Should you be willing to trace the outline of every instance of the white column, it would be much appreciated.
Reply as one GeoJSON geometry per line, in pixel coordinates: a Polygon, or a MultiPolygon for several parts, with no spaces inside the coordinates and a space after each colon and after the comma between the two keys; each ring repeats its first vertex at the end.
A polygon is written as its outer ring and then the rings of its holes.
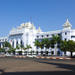
{"type": "Polygon", "coordinates": [[[10,40],[9,42],[11,45],[12,47],[12,42],[14,41],[10,40]]]}
{"type": "Polygon", "coordinates": [[[14,48],[16,48],[16,39],[14,39],[14,48]]]}
{"type": "Polygon", "coordinates": [[[1,42],[1,47],[2,49],[3,45],[1,42]]]}
{"type": "Polygon", "coordinates": [[[18,39],[18,43],[20,46],[21,42],[21,39],[18,39]]]}
{"type": "Polygon", "coordinates": [[[55,44],[55,47],[54,50],[55,48],[54,52],[55,50],[55,55],[57,55],[57,44],[55,44]]]}
{"type": "Polygon", "coordinates": [[[51,55],[50,51],[51,49],[50,47],[48,51],[49,52],[48,55],[51,55]]]}

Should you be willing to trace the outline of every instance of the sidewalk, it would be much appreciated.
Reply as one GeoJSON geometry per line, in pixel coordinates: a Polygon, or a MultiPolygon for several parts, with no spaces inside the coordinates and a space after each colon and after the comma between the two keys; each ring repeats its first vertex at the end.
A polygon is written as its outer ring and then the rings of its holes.
{"type": "MultiPolygon", "coordinates": [[[[74,59],[75,61],[75,58],[71,58],[66,56],[33,56],[29,58],[34,58],[32,57],[39,59],[58,59],[65,60],[65,59],[69,60],[74,59]]],[[[21,58],[26,58],[30,56],[17,55],[12,56],[0,55],[0,57],[8,57],[21,58]]]]}

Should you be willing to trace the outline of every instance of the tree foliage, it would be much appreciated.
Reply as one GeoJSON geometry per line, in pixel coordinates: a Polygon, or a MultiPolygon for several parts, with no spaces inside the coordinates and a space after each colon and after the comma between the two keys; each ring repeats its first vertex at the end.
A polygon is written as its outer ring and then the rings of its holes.
{"type": "Polygon", "coordinates": [[[6,47],[11,48],[11,44],[8,42],[6,40],[3,46],[4,47],[6,47]]]}
{"type": "Polygon", "coordinates": [[[4,48],[0,48],[0,52],[5,52],[5,49],[4,48]]]}
{"type": "Polygon", "coordinates": [[[75,52],[75,41],[71,40],[67,40],[69,41],[62,41],[60,45],[60,49],[65,52],[68,51],[71,53],[71,58],[72,56],[72,52],[75,52]]]}

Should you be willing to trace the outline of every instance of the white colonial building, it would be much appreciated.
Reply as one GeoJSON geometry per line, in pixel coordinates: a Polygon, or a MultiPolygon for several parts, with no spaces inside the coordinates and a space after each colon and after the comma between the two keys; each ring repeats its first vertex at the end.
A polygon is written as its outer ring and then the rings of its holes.
{"type": "MultiPolygon", "coordinates": [[[[8,38],[3,37],[5,38],[0,38],[0,47],[2,47],[2,43],[1,40],[3,39],[7,39],[4,41],[8,40],[13,47],[16,48],[17,45],[20,44],[24,46],[25,47],[27,46],[25,45],[30,45],[31,46],[33,51],[36,51],[37,49],[34,44],[35,40],[42,40],[43,38],[47,38],[51,39],[52,35],[57,35],[57,34],[61,36],[62,38],[62,40],[74,40],[75,42],[75,29],[70,28],[72,27],[72,26],[68,20],[67,18],[67,21],[64,23],[63,28],[62,30],[57,30],[53,31],[43,32],[42,31],[40,28],[40,26],[37,30],[33,23],[29,22],[25,23],[23,23],[19,26],[17,28],[13,28],[10,32],[8,36],[8,38]]],[[[60,51],[60,53],[61,54],[63,54],[63,52],[61,52],[61,50],[57,49],[56,51],[60,51]]],[[[54,55],[55,55],[55,49],[51,49],[54,51],[54,55]]],[[[38,51],[40,52],[41,50],[39,47],[38,51]]],[[[68,55],[71,53],[67,52],[67,56],[68,55]]],[[[42,49],[45,50],[45,49],[46,48],[42,49]]],[[[51,51],[50,49],[49,51],[51,51]]],[[[49,54],[50,56],[50,53],[49,54]]]]}
{"type": "Polygon", "coordinates": [[[28,23],[23,23],[19,26],[16,28],[14,28],[10,31],[9,36],[9,41],[11,45],[12,45],[15,49],[17,45],[20,44],[24,46],[25,47],[27,46],[25,45],[30,45],[32,48],[32,50],[36,50],[36,46],[35,48],[34,44],[36,37],[37,33],[40,33],[41,32],[40,29],[36,29],[34,25],[35,24],[30,23],[32,22],[26,22],[28,23]]]}

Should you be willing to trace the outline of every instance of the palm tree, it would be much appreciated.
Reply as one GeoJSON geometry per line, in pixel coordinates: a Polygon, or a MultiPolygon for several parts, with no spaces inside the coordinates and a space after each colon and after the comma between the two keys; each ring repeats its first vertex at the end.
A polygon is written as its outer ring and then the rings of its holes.
{"type": "Polygon", "coordinates": [[[35,40],[34,44],[37,48],[36,47],[37,51],[38,53],[38,49],[40,46],[40,42],[37,40],[35,40]]]}
{"type": "Polygon", "coordinates": [[[29,49],[32,48],[30,45],[26,45],[27,50],[28,49],[27,54],[28,56],[29,49]]]}
{"type": "Polygon", "coordinates": [[[71,40],[67,40],[69,41],[62,41],[60,45],[60,49],[65,52],[65,56],[66,55],[66,51],[70,51],[71,55],[71,58],[73,56],[72,53],[75,52],[75,41],[71,40]]]}
{"type": "Polygon", "coordinates": [[[37,40],[36,39],[34,43],[37,48],[40,46],[40,42],[37,40]]]}
{"type": "Polygon", "coordinates": [[[23,47],[24,53],[25,51],[27,56],[27,50],[26,52],[27,48],[23,47]]]}
{"type": "Polygon", "coordinates": [[[22,53],[22,50],[24,47],[25,46],[21,44],[20,46],[21,50],[22,53]]]}
{"type": "Polygon", "coordinates": [[[5,49],[4,48],[0,48],[0,53],[4,52],[3,53],[5,52],[5,49]]]}
{"type": "MultiPolygon", "coordinates": [[[[16,45],[16,49],[19,50],[20,49],[20,45],[18,45],[20,44],[16,45]]],[[[16,51],[19,53],[20,53],[20,51],[16,51]]]]}
{"type": "MultiPolygon", "coordinates": [[[[43,43],[45,48],[48,49],[50,48],[51,44],[49,39],[47,38],[46,38],[42,40],[42,44],[43,43]]],[[[45,54],[48,54],[48,51],[45,50],[45,54]]]]}
{"type": "Polygon", "coordinates": [[[6,40],[3,46],[3,47],[7,47],[11,48],[11,44],[8,42],[6,40]]]}
{"type": "Polygon", "coordinates": [[[57,55],[57,50],[56,52],[57,48],[58,47],[59,49],[59,46],[56,45],[60,45],[59,44],[61,41],[61,37],[57,35],[53,35],[51,41],[52,46],[50,47],[54,47],[55,44],[55,55],[57,55]]]}
{"type": "Polygon", "coordinates": [[[11,47],[13,48],[10,49],[11,53],[15,54],[15,52],[16,48],[11,47]]]}
{"type": "Polygon", "coordinates": [[[44,41],[42,41],[39,43],[39,47],[41,48],[41,56],[43,53],[42,49],[44,48],[44,41]]]}
{"type": "Polygon", "coordinates": [[[20,49],[20,45],[18,44],[16,47],[16,49],[20,49]]]}
{"type": "Polygon", "coordinates": [[[72,53],[75,52],[75,41],[71,40],[69,40],[68,42],[67,40],[67,44],[68,46],[67,51],[70,51],[71,55],[71,58],[73,56],[72,53]]]}
{"type": "Polygon", "coordinates": [[[11,48],[12,47],[10,43],[6,41],[5,40],[4,46],[3,44],[3,48],[7,51],[5,52],[9,52],[9,51],[11,48]]]}
{"type": "Polygon", "coordinates": [[[62,40],[60,44],[60,50],[63,51],[64,51],[64,55],[66,56],[66,52],[68,47],[67,41],[63,40],[62,40]]]}

